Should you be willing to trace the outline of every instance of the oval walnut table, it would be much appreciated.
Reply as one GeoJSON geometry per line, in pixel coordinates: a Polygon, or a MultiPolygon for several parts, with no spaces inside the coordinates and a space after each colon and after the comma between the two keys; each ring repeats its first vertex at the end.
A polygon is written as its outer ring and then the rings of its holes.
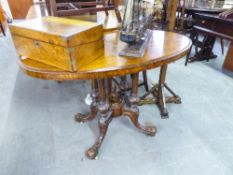
{"type": "Polygon", "coordinates": [[[138,76],[140,71],[142,71],[158,67],[162,67],[162,70],[166,69],[166,65],[179,59],[187,54],[191,46],[191,41],[186,37],[179,34],[169,32],[157,31],[153,31],[153,35],[149,42],[148,46],[143,57],[141,58],[130,58],[119,56],[118,53],[127,45],[119,40],[119,32],[115,32],[109,33],[104,36],[105,46],[105,55],[97,59],[83,67],[77,72],[73,73],[69,72],[65,72],[57,68],[42,64],[27,58],[25,59],[19,59],[18,63],[21,69],[28,75],[37,78],[60,81],[69,80],[92,79],[92,92],[91,94],[92,98],[91,111],[89,115],[77,114],[75,117],[76,121],[81,122],[89,121],[95,118],[99,111],[100,116],[98,124],[99,126],[99,136],[93,146],[87,150],[86,154],[88,158],[92,159],[96,158],[97,154],[106,134],[109,124],[114,117],[124,116],[128,116],[135,127],[144,133],[148,135],[154,136],[156,132],[156,128],[152,126],[144,126],[140,124],[138,120],[139,114],[138,104],[140,99],[137,94],[138,88],[138,76]],[[130,74],[132,79],[132,87],[129,97],[127,94],[123,84],[119,88],[113,88],[115,87],[112,80],[114,76],[122,76],[130,74]]]}

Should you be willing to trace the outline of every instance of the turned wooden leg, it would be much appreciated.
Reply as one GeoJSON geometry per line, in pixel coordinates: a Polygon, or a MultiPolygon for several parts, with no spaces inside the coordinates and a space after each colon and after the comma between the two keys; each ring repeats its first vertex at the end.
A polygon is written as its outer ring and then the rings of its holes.
{"type": "Polygon", "coordinates": [[[86,115],[79,113],[75,115],[75,120],[78,122],[86,122],[91,120],[95,118],[97,114],[97,110],[98,98],[98,87],[97,82],[96,80],[92,80],[92,91],[91,96],[93,101],[92,102],[90,106],[91,112],[91,113],[86,115]]]}
{"type": "Polygon", "coordinates": [[[147,78],[147,71],[143,71],[142,74],[143,72],[143,83],[146,91],[149,91],[148,83],[147,78]]]}
{"type": "Polygon", "coordinates": [[[112,88],[112,80],[113,79],[109,78],[107,80],[107,99],[109,102],[110,103],[111,102],[112,88]]]}
{"type": "Polygon", "coordinates": [[[129,98],[129,106],[126,105],[123,110],[123,115],[125,115],[129,117],[134,126],[144,133],[148,135],[154,136],[157,130],[156,131],[156,127],[152,126],[144,126],[140,124],[138,120],[139,114],[138,104],[140,99],[137,95],[138,89],[138,73],[132,75],[132,89],[131,94],[129,98]]]}
{"type": "Polygon", "coordinates": [[[193,46],[192,45],[186,57],[185,62],[185,66],[187,66],[188,62],[192,49],[193,46]]]}
{"type": "Polygon", "coordinates": [[[127,83],[127,77],[125,76],[121,76],[120,79],[120,90],[125,92],[128,88],[129,90],[129,85],[127,83]]]}
{"type": "Polygon", "coordinates": [[[104,79],[100,79],[101,80],[98,80],[99,95],[100,101],[98,107],[99,113],[100,111],[100,116],[98,124],[99,126],[99,136],[93,146],[86,151],[87,158],[94,159],[97,157],[99,150],[100,147],[105,137],[108,127],[108,126],[112,119],[112,112],[110,111],[110,107],[109,103],[107,99],[105,88],[104,79]]]}
{"type": "Polygon", "coordinates": [[[0,21],[0,27],[2,32],[4,36],[6,36],[5,31],[3,27],[3,25],[0,21]]]}
{"type": "Polygon", "coordinates": [[[112,2],[114,7],[115,13],[119,24],[120,22],[121,24],[122,20],[121,15],[118,9],[118,1],[117,0],[113,0],[112,2]]]}
{"type": "Polygon", "coordinates": [[[162,119],[163,118],[168,118],[168,112],[166,107],[166,103],[164,93],[164,85],[166,77],[167,65],[163,65],[160,70],[160,74],[158,86],[158,103],[162,119]]]}

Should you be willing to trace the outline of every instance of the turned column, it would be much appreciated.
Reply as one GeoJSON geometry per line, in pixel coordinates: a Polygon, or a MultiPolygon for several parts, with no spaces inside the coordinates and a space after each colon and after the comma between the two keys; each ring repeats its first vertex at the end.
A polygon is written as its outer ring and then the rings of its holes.
{"type": "Polygon", "coordinates": [[[100,112],[100,117],[98,122],[99,130],[99,135],[96,141],[92,147],[88,149],[86,153],[87,157],[91,159],[95,159],[99,151],[99,149],[105,137],[108,127],[108,126],[112,119],[112,113],[110,110],[110,106],[109,101],[107,98],[106,90],[105,85],[105,81],[104,79],[100,79],[96,81],[98,81],[99,99],[98,111],[100,112]]]}
{"type": "Polygon", "coordinates": [[[132,79],[132,87],[131,94],[128,100],[129,101],[129,105],[126,104],[123,110],[123,115],[128,116],[135,127],[139,129],[142,132],[148,135],[154,136],[155,135],[157,130],[156,127],[152,126],[144,126],[141,124],[140,124],[138,119],[139,117],[139,113],[138,104],[140,100],[140,99],[137,93],[138,93],[138,81],[139,73],[136,73],[131,75],[132,79]]]}
{"type": "Polygon", "coordinates": [[[95,80],[92,80],[92,90],[91,94],[92,102],[90,106],[91,112],[91,113],[86,115],[84,114],[79,113],[75,115],[75,120],[78,122],[86,122],[91,120],[95,118],[97,114],[98,97],[98,87],[97,80],[93,79],[95,80]]]}

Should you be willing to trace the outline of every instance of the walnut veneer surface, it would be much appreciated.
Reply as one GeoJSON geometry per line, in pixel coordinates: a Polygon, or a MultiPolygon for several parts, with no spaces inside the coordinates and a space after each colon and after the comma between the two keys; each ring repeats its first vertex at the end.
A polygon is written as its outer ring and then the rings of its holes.
{"type": "Polygon", "coordinates": [[[161,65],[170,63],[186,55],[192,45],[190,39],[182,35],[170,32],[158,31],[153,31],[153,35],[149,42],[147,49],[143,57],[141,58],[131,58],[123,57],[118,55],[121,50],[127,45],[119,40],[119,32],[117,31],[115,32],[105,34],[104,38],[105,46],[105,55],[100,57],[83,67],[77,72],[72,73],[60,70],[60,69],[37,62],[30,59],[19,59],[19,64],[22,70],[27,74],[33,77],[52,80],[64,80],[87,79],[107,78],[109,77],[118,76],[135,73],[141,71],[161,66],[161,65]]]}

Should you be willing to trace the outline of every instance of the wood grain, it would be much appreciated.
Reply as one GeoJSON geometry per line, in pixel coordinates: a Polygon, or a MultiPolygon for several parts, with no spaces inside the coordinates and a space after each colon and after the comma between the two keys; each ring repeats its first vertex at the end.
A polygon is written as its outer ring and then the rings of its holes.
{"type": "Polygon", "coordinates": [[[12,34],[45,42],[65,47],[71,47],[82,44],[88,43],[99,40],[103,38],[103,29],[102,25],[92,22],[62,18],[56,17],[44,17],[46,18],[31,19],[9,25],[10,30],[12,34]]]}
{"type": "Polygon", "coordinates": [[[170,32],[158,31],[153,31],[153,36],[149,42],[147,50],[145,51],[145,55],[141,58],[131,58],[123,57],[118,55],[120,50],[126,45],[119,40],[119,32],[116,32],[105,34],[104,38],[105,46],[105,55],[82,67],[78,72],[74,73],[65,72],[59,69],[50,66],[35,62],[35,61],[28,59],[19,60],[19,64],[22,70],[27,74],[33,77],[51,80],[66,80],[89,79],[93,79],[106,78],[115,76],[119,76],[138,72],[149,69],[155,68],[175,61],[186,55],[191,47],[191,43],[190,39],[182,35],[170,32]]]}
{"type": "Polygon", "coordinates": [[[21,57],[33,59],[33,60],[56,67],[66,71],[70,71],[73,72],[78,70],[98,57],[102,56],[104,54],[103,31],[102,25],[95,23],[77,20],[72,20],[63,18],[53,17],[44,18],[28,20],[18,23],[10,25],[10,29],[15,46],[18,53],[21,57]]]}
{"type": "MultiPolygon", "coordinates": [[[[104,31],[112,31],[120,28],[120,26],[117,20],[117,18],[114,10],[110,10],[109,12],[109,16],[106,17],[106,16],[105,12],[99,12],[95,15],[88,15],[70,16],[66,18],[72,19],[83,20],[87,21],[96,22],[99,24],[102,24],[103,26],[104,31]]],[[[41,18],[49,15],[46,7],[45,4],[41,3],[43,4],[36,4],[32,5],[28,12],[26,19],[41,18]]]]}
{"type": "Polygon", "coordinates": [[[13,19],[24,19],[27,15],[28,11],[32,5],[33,4],[33,0],[7,0],[13,17],[13,19]]]}

